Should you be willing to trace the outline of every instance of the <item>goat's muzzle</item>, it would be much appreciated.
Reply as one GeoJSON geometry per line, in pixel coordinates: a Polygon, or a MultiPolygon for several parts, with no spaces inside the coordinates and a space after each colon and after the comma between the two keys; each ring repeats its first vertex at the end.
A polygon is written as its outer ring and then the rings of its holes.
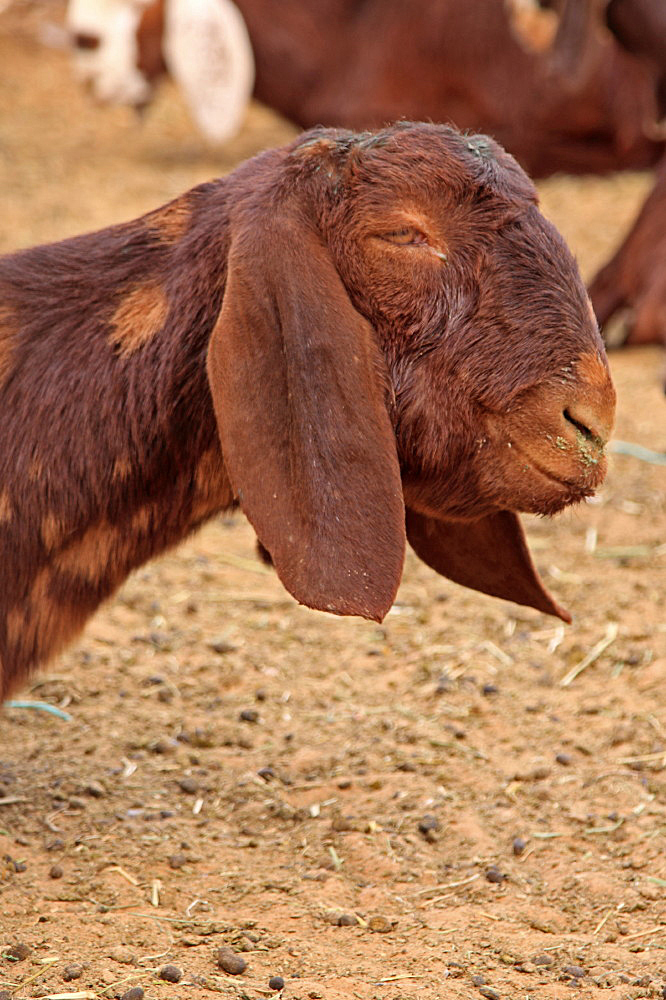
{"type": "Polygon", "coordinates": [[[551,514],[594,493],[606,474],[605,448],[612,430],[615,411],[615,392],[605,359],[597,354],[585,354],[554,378],[526,392],[516,407],[499,419],[493,433],[494,450],[502,470],[503,488],[513,500],[514,508],[539,514],[551,514]]]}

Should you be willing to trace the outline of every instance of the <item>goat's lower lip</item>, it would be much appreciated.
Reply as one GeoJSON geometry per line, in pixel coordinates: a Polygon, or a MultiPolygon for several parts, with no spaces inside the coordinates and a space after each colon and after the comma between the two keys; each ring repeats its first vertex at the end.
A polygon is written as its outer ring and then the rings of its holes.
{"type": "Polygon", "coordinates": [[[538,463],[513,440],[510,444],[518,453],[534,470],[559,487],[565,490],[576,499],[581,499],[584,497],[593,495],[594,489],[588,486],[584,486],[578,481],[565,478],[558,476],[553,472],[543,467],[538,463]]]}

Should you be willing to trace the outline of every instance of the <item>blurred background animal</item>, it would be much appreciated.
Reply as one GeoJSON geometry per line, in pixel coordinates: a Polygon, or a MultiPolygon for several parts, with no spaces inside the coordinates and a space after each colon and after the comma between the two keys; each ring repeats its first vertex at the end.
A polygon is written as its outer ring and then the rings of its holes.
{"type": "MultiPolygon", "coordinates": [[[[256,61],[255,97],[303,128],[318,124],[367,129],[401,117],[453,122],[459,127],[489,132],[514,154],[528,172],[537,178],[559,171],[580,173],[643,168],[656,164],[663,153],[665,136],[660,124],[666,112],[666,7],[661,0],[541,0],[423,0],[416,11],[399,0],[282,0],[278,10],[264,0],[238,0],[232,16],[230,0],[71,0],[69,14],[80,69],[94,79],[100,97],[111,91],[131,104],[147,102],[160,75],[169,70],[183,88],[194,117],[209,140],[222,141],[238,124],[249,78],[240,23],[245,22],[256,61]],[[114,54],[114,86],[103,66],[106,52],[114,54]],[[226,94],[213,69],[226,61],[226,94]],[[216,64],[214,54],[219,48],[226,56],[216,64]]],[[[661,279],[660,254],[636,256],[635,245],[666,241],[662,200],[656,195],[638,222],[639,232],[591,286],[592,300],[611,341],[666,342],[666,296],[661,279]],[[641,238],[648,215],[650,235],[641,238]]]]}
{"type": "Polygon", "coordinates": [[[231,0],[169,0],[168,5],[153,4],[146,0],[69,0],[67,22],[74,48],[74,64],[79,79],[89,86],[95,98],[104,103],[128,104],[141,109],[150,102],[156,80],[168,72],[176,82],[183,95],[195,123],[212,144],[221,144],[237,133],[243,121],[254,82],[254,67],[252,49],[242,16],[231,0]]]}

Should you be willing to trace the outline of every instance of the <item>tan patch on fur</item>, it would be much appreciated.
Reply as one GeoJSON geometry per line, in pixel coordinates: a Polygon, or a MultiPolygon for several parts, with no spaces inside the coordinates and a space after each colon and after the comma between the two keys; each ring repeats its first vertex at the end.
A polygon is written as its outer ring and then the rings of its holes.
{"type": "Polygon", "coordinates": [[[112,473],[112,481],[122,481],[128,478],[131,472],[132,468],[130,460],[126,458],[119,458],[115,460],[112,473]]]}
{"type": "Polygon", "coordinates": [[[558,27],[558,16],[555,11],[541,8],[536,0],[504,0],[508,15],[512,32],[522,47],[528,51],[538,53],[544,52],[552,47],[558,27]]]}
{"type": "Polygon", "coordinates": [[[109,338],[111,343],[118,351],[121,356],[128,356],[146,344],[163,328],[168,312],[168,302],[164,289],[158,283],[148,283],[134,287],[118,305],[111,320],[112,329],[109,338]]]}
{"type": "Polygon", "coordinates": [[[25,612],[15,606],[8,612],[6,620],[7,639],[7,643],[10,648],[18,646],[25,623],[25,612]]]}
{"type": "Polygon", "coordinates": [[[149,228],[158,232],[162,242],[170,245],[179,241],[188,229],[191,217],[191,210],[188,197],[182,197],[150,214],[146,219],[146,223],[149,228]]]}
{"type": "Polygon", "coordinates": [[[609,387],[610,381],[610,376],[608,367],[600,355],[595,353],[584,353],[577,361],[575,367],[578,378],[588,385],[596,389],[605,389],[609,387]]]}
{"type": "Polygon", "coordinates": [[[17,659],[26,661],[26,665],[45,662],[62,650],[81,628],[84,622],[84,615],[75,608],[67,606],[51,594],[52,576],[50,568],[45,568],[38,573],[31,588],[28,601],[9,610],[6,621],[8,649],[13,652],[17,659]]]}
{"type": "Polygon", "coordinates": [[[0,385],[4,384],[5,380],[12,370],[12,352],[14,340],[17,334],[18,330],[17,324],[13,313],[7,306],[0,306],[0,385]]]}
{"type": "Polygon", "coordinates": [[[233,501],[233,496],[220,448],[214,448],[203,454],[195,473],[194,480],[195,489],[192,507],[192,520],[198,521],[230,506],[233,501]]]}
{"type": "Polygon", "coordinates": [[[56,570],[80,577],[92,582],[108,577],[110,565],[119,540],[119,530],[104,520],[94,527],[87,530],[81,538],[57,554],[54,560],[56,570]]]}
{"type": "Polygon", "coordinates": [[[49,513],[43,518],[40,528],[40,532],[43,543],[48,550],[51,550],[59,544],[64,535],[64,527],[59,519],[53,513],[49,513]]]}
{"type": "Polygon", "coordinates": [[[13,510],[7,489],[0,494],[0,524],[10,522],[13,516],[13,510]]]}
{"type": "Polygon", "coordinates": [[[148,534],[156,512],[154,506],[150,505],[139,508],[132,516],[130,531],[131,533],[148,534]]]}

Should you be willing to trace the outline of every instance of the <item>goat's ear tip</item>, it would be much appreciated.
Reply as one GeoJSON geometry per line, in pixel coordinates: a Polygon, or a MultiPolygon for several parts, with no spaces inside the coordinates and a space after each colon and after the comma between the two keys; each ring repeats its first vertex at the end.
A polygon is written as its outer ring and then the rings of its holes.
{"type": "Polygon", "coordinates": [[[553,602],[554,614],[567,624],[572,624],[573,618],[570,612],[555,602],[553,602]]]}

